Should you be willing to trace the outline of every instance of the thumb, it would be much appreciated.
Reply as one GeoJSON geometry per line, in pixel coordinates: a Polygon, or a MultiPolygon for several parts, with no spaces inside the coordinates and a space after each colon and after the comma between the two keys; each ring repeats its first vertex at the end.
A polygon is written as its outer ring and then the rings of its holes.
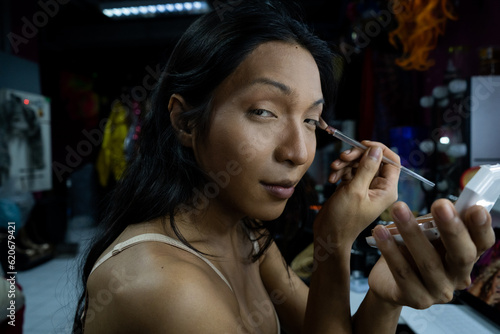
{"type": "Polygon", "coordinates": [[[362,189],[368,189],[372,181],[379,171],[382,159],[382,149],[377,146],[371,146],[364,154],[357,169],[356,173],[354,177],[350,183],[355,187],[359,187],[362,189]]]}

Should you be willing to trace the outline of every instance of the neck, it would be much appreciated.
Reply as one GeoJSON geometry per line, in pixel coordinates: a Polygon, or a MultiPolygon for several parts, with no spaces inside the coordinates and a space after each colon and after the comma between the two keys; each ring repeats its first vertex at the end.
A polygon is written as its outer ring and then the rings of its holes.
{"type": "Polygon", "coordinates": [[[243,216],[239,215],[224,207],[220,207],[216,201],[210,201],[206,207],[201,210],[196,208],[183,207],[175,217],[177,225],[182,235],[194,246],[198,244],[201,248],[208,247],[208,253],[214,253],[214,255],[223,254],[228,254],[229,248],[236,249],[241,247],[244,236],[242,228],[242,222],[243,216]]]}

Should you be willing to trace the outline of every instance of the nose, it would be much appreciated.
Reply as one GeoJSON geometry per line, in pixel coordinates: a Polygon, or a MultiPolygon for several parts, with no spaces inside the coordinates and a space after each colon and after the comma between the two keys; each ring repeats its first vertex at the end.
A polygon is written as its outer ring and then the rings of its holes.
{"type": "Polygon", "coordinates": [[[305,133],[307,130],[302,123],[300,124],[289,122],[285,128],[278,132],[278,143],[275,149],[275,157],[278,162],[284,162],[294,166],[302,165],[308,163],[311,145],[310,141],[313,140],[315,146],[315,136],[310,134],[305,133]]]}

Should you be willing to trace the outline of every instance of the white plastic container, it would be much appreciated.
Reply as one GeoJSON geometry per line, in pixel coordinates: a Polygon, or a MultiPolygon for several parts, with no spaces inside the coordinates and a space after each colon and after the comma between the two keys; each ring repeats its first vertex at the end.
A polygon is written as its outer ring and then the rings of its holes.
{"type": "MultiPolygon", "coordinates": [[[[474,205],[479,205],[485,207],[489,213],[500,196],[500,164],[494,165],[482,165],[478,171],[466,185],[455,204],[455,208],[463,220],[466,209],[474,205]]],[[[429,240],[434,240],[440,237],[439,231],[435,224],[432,215],[416,218],[419,225],[429,240]]],[[[404,241],[397,229],[396,225],[387,225],[388,229],[398,244],[404,245],[404,241]]],[[[372,247],[376,247],[375,238],[372,236],[366,238],[367,243],[372,247]]]]}

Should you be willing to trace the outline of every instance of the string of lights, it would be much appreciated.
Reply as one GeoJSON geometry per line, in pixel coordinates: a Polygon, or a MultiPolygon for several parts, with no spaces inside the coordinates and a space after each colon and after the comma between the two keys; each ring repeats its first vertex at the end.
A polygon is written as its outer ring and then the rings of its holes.
{"type": "Polygon", "coordinates": [[[128,2],[120,3],[109,3],[101,4],[102,13],[108,17],[113,18],[125,18],[141,16],[146,17],[153,17],[162,15],[183,14],[202,14],[210,11],[211,9],[207,1],[196,1],[174,2],[166,2],[164,1],[160,3],[158,2],[152,3],[136,2],[132,3],[128,2]]]}

